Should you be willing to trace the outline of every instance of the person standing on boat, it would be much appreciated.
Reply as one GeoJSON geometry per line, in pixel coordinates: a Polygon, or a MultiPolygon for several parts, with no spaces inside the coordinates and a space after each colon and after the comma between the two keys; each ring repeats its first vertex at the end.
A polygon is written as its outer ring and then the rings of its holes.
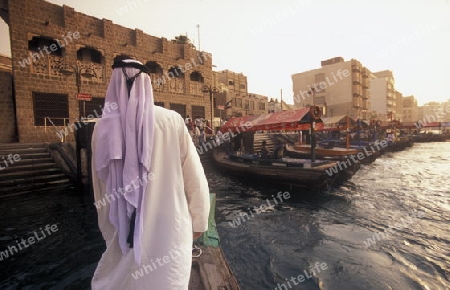
{"type": "Polygon", "coordinates": [[[266,159],[268,157],[269,153],[269,151],[266,145],[266,141],[263,141],[262,144],[261,150],[260,152],[261,158],[266,159]]]}
{"type": "Polygon", "coordinates": [[[92,290],[172,289],[177,290],[188,290],[192,259],[192,241],[207,230],[210,203],[208,184],[198,155],[186,128],[183,118],[177,113],[154,105],[153,93],[150,77],[145,73],[149,70],[139,62],[128,59],[114,62],[111,79],[107,90],[105,102],[117,105],[115,111],[105,112],[96,125],[92,137],[92,173],[94,193],[98,215],[98,224],[106,244],[106,249],[99,262],[91,283],[92,290]]]}
{"type": "Polygon", "coordinates": [[[273,153],[273,158],[278,159],[279,159],[283,158],[284,154],[284,143],[280,141],[279,140],[277,144],[274,148],[273,153]]]}

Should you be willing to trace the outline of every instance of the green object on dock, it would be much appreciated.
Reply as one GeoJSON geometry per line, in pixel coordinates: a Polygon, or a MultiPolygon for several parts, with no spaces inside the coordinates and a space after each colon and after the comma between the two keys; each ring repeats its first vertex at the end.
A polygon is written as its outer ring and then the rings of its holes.
{"type": "Polygon", "coordinates": [[[206,246],[215,247],[219,247],[219,236],[217,230],[215,219],[216,198],[216,194],[212,193],[210,195],[210,211],[208,221],[208,229],[198,240],[200,243],[206,246]]]}

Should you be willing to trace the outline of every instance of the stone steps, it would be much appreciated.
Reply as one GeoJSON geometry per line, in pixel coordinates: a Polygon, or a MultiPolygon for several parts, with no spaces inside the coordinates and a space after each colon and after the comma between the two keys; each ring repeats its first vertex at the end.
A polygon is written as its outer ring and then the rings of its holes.
{"type": "Polygon", "coordinates": [[[17,143],[0,144],[0,197],[19,195],[29,193],[46,192],[56,190],[62,191],[74,188],[74,185],[69,176],[64,173],[58,166],[50,155],[47,144],[43,143],[33,143],[29,144],[17,143]],[[12,156],[12,161],[8,160],[8,156],[12,156]]]}

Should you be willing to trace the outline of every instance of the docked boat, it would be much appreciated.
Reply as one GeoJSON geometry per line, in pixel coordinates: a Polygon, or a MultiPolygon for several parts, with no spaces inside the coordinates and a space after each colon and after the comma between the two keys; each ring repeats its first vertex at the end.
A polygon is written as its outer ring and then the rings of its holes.
{"type": "Polygon", "coordinates": [[[236,290],[240,290],[238,282],[231,269],[219,244],[219,236],[216,228],[215,217],[215,212],[216,198],[215,194],[210,194],[210,199],[211,207],[208,222],[208,231],[203,234],[196,243],[198,243],[193,250],[193,256],[190,280],[188,290],[215,290],[219,289],[236,290]]]}
{"type": "Polygon", "coordinates": [[[216,164],[219,168],[239,177],[250,178],[260,178],[280,184],[303,188],[327,188],[331,186],[338,186],[350,178],[360,168],[357,164],[355,168],[339,167],[338,161],[320,160],[313,162],[308,159],[298,159],[286,157],[279,159],[261,159],[258,155],[240,154],[228,154],[220,150],[214,150],[213,157],[216,164]]]}
{"type": "MultiPolygon", "coordinates": [[[[317,158],[333,158],[342,159],[343,157],[353,155],[358,153],[358,149],[349,149],[337,147],[328,148],[318,146],[320,147],[315,148],[315,153],[317,158]]],[[[298,144],[292,145],[286,144],[286,150],[291,157],[298,158],[310,158],[311,154],[311,145],[305,144],[298,144]]]]}
{"type": "Polygon", "coordinates": [[[262,178],[278,183],[298,187],[318,188],[341,184],[352,176],[359,168],[359,163],[352,166],[339,162],[328,160],[316,160],[315,157],[308,159],[279,156],[273,153],[265,158],[254,153],[254,132],[259,131],[271,131],[308,130],[311,126],[315,129],[323,129],[323,124],[320,118],[320,107],[315,107],[306,108],[254,116],[248,116],[230,119],[221,129],[222,134],[230,134],[235,137],[232,143],[233,150],[224,151],[216,149],[213,154],[213,159],[218,167],[232,174],[244,177],[262,178]],[[245,133],[238,138],[236,133],[245,133]],[[240,148],[239,144],[244,144],[245,149],[240,148]]]}

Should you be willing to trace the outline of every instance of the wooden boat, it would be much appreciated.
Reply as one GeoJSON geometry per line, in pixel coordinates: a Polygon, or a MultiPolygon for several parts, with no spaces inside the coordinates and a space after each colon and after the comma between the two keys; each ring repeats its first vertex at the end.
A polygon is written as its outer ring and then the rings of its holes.
{"type": "Polygon", "coordinates": [[[256,156],[247,154],[237,155],[229,155],[217,149],[213,153],[213,157],[216,164],[219,168],[239,177],[260,178],[272,181],[279,184],[288,185],[293,187],[312,188],[326,188],[332,186],[339,186],[353,175],[359,167],[355,170],[348,168],[339,171],[334,175],[331,168],[339,166],[337,162],[326,160],[318,160],[313,163],[307,159],[296,159],[287,157],[280,159],[262,159],[256,156]]]}
{"type": "MultiPolygon", "coordinates": [[[[337,147],[329,148],[320,147],[316,147],[315,149],[315,153],[317,158],[332,157],[336,157],[340,158],[346,156],[359,153],[357,149],[349,149],[337,147]]],[[[289,145],[289,150],[292,152],[298,153],[298,156],[303,156],[303,158],[310,156],[311,152],[311,146],[306,144],[297,144],[293,146],[289,145]]]]}
{"type": "MultiPolygon", "coordinates": [[[[360,159],[361,164],[369,164],[375,161],[379,157],[381,156],[381,150],[383,149],[376,146],[371,142],[367,141],[358,140],[354,141],[350,141],[349,148],[354,150],[358,150],[356,154],[360,153],[364,154],[364,158],[360,159]]],[[[324,146],[328,146],[331,142],[335,148],[347,148],[346,142],[341,140],[324,140],[318,143],[324,146]]]]}
{"type": "Polygon", "coordinates": [[[211,209],[210,211],[208,223],[208,230],[196,243],[200,243],[201,256],[193,258],[190,281],[188,290],[215,290],[219,289],[236,290],[240,290],[238,283],[231,269],[219,244],[219,238],[216,227],[215,218],[215,210],[216,198],[215,194],[210,194],[211,209]]]}
{"type": "MultiPolygon", "coordinates": [[[[320,108],[316,106],[311,107],[268,114],[248,116],[230,119],[221,129],[222,135],[229,134],[233,137],[237,134],[245,132],[242,136],[242,140],[248,154],[237,154],[236,151],[229,151],[226,153],[216,148],[213,153],[213,159],[218,167],[232,174],[245,177],[263,178],[280,184],[284,184],[296,187],[321,188],[333,185],[339,185],[350,178],[359,168],[359,162],[350,168],[345,163],[342,169],[343,162],[338,162],[327,160],[318,160],[313,162],[306,159],[296,159],[288,157],[280,158],[275,158],[278,154],[271,153],[273,158],[269,159],[261,158],[253,153],[254,147],[254,133],[257,131],[272,131],[307,130],[314,128],[312,131],[323,129],[323,124],[320,118],[321,112],[320,108]],[[246,135],[249,137],[246,142],[246,135]],[[336,168],[340,165],[339,169],[336,168]]],[[[241,142],[231,142],[238,146],[241,142]]],[[[235,145],[232,149],[236,149],[235,145]]]]}

